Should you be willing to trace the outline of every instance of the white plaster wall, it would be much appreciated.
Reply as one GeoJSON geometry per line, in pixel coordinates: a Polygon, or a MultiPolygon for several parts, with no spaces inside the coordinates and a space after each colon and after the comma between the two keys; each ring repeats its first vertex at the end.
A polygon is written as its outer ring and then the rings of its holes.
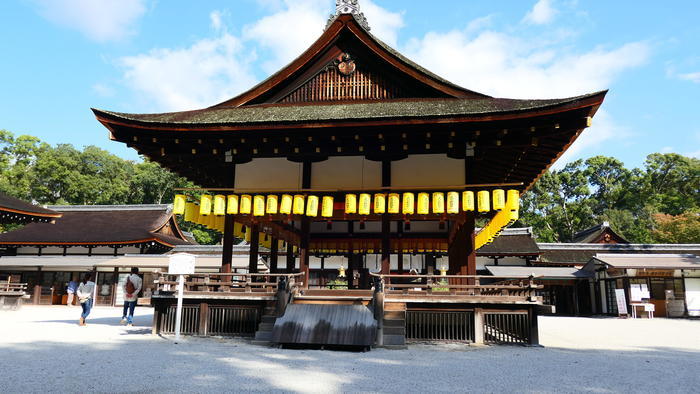
{"type": "Polygon", "coordinates": [[[410,155],[405,159],[391,162],[391,172],[392,186],[397,187],[424,186],[444,186],[463,185],[465,180],[465,171],[464,160],[448,158],[445,154],[430,154],[426,155],[410,155]]]}
{"type": "Polygon", "coordinates": [[[254,189],[279,189],[292,190],[301,188],[301,180],[302,164],[289,161],[285,158],[260,158],[254,159],[250,162],[236,165],[235,184],[235,188],[254,189]]]}
{"type": "Polygon", "coordinates": [[[342,157],[331,157],[327,160],[320,162],[312,163],[311,178],[311,187],[317,189],[323,188],[334,189],[364,189],[377,188],[381,187],[381,162],[367,160],[362,156],[350,156],[342,157]]]}

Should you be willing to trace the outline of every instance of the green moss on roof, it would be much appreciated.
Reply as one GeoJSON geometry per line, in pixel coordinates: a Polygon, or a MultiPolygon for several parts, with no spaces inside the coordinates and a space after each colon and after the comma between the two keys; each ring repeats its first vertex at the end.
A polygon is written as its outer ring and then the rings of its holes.
{"type": "Polygon", "coordinates": [[[460,116],[480,116],[494,114],[525,112],[574,103],[601,93],[597,93],[562,99],[547,99],[529,100],[484,98],[486,99],[443,99],[388,101],[337,104],[295,105],[270,105],[210,108],[200,110],[179,112],[152,114],[133,114],[96,110],[96,113],[123,120],[151,124],[188,125],[228,125],[263,124],[357,120],[402,119],[460,116]]]}

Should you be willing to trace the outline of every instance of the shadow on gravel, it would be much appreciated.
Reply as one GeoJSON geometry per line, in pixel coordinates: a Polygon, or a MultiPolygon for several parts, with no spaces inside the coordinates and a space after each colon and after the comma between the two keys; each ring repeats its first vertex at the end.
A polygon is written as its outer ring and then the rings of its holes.
{"type": "Polygon", "coordinates": [[[426,346],[397,351],[377,349],[365,354],[314,350],[288,350],[253,346],[242,340],[214,338],[188,338],[175,345],[172,340],[150,335],[150,329],[126,333],[118,339],[103,343],[67,344],[55,341],[0,345],[0,367],[15,392],[36,391],[182,392],[227,391],[349,392],[362,391],[385,392],[418,392],[455,391],[498,392],[613,391],[634,392],[694,391],[700,384],[700,352],[661,347],[650,347],[638,351],[582,350],[551,348],[502,347],[468,348],[458,351],[426,346]]]}

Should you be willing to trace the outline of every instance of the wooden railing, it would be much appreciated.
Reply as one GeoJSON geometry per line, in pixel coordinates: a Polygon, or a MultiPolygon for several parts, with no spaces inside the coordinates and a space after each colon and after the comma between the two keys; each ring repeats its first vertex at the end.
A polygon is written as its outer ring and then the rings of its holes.
{"type": "Polygon", "coordinates": [[[535,283],[536,277],[520,278],[478,275],[399,275],[377,274],[370,274],[379,281],[383,290],[388,296],[401,294],[406,295],[410,294],[432,296],[473,296],[496,297],[516,297],[525,299],[533,302],[538,300],[535,291],[544,287],[535,283]]]}
{"type": "Polygon", "coordinates": [[[14,283],[7,281],[8,282],[2,281],[4,282],[0,282],[0,294],[7,295],[16,295],[21,296],[25,294],[27,289],[27,283],[14,283]]]}
{"type": "MultiPolygon", "coordinates": [[[[200,274],[185,275],[184,290],[185,294],[202,293],[275,293],[281,285],[286,290],[294,292],[300,287],[302,283],[296,280],[304,274],[299,273],[295,274],[269,274],[265,273],[259,274],[221,273],[204,273],[200,274]]],[[[175,293],[177,289],[177,275],[168,275],[166,274],[161,276],[155,281],[157,294],[163,295],[164,294],[175,293]]]]}

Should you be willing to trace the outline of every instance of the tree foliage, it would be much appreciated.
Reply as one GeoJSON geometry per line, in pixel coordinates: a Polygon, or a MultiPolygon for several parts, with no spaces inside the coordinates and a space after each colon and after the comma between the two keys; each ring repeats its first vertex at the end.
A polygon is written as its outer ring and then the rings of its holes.
{"type": "Polygon", "coordinates": [[[520,224],[531,226],[541,242],[566,242],[571,240],[576,232],[606,221],[625,238],[634,243],[667,242],[700,243],[700,239],[693,230],[692,220],[697,220],[697,213],[700,208],[700,160],[676,154],[664,154],[656,153],[648,156],[642,169],[627,169],[618,159],[602,156],[595,156],[584,161],[580,160],[567,164],[563,169],[550,171],[544,174],[523,197],[520,224]]]}

